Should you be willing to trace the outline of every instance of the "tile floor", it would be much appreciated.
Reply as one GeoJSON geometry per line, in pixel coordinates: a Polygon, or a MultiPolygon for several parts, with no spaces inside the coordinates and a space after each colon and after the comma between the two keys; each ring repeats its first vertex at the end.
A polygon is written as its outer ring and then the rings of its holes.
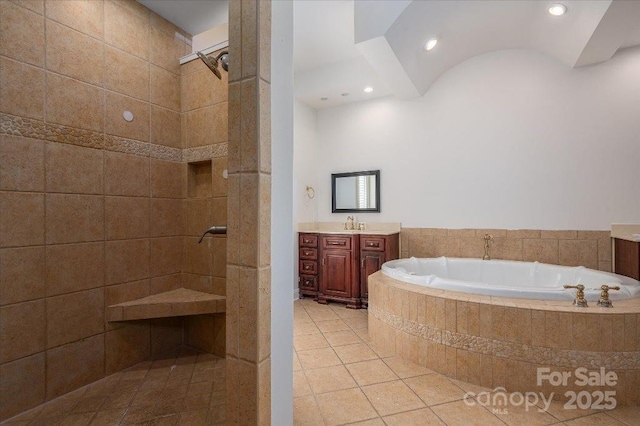
{"type": "Polygon", "coordinates": [[[225,371],[224,360],[209,354],[200,353],[190,349],[184,348],[172,353],[164,354],[151,361],[140,363],[124,371],[114,374],[26,412],[3,423],[13,426],[20,425],[41,425],[45,426],[62,425],[157,425],[186,425],[191,426],[223,424],[226,416],[225,401],[225,371]]]}
{"type": "Polygon", "coordinates": [[[451,379],[378,350],[368,340],[367,310],[349,310],[340,304],[321,305],[309,299],[294,302],[294,424],[303,426],[352,424],[365,425],[421,425],[566,425],[640,425],[640,407],[624,407],[611,411],[593,411],[565,410],[562,404],[553,403],[547,413],[515,406],[508,407],[505,413],[493,414],[491,409],[478,404],[468,407],[462,399],[467,391],[480,392],[490,390],[451,379]]]}
{"type": "MultiPolygon", "coordinates": [[[[623,407],[607,412],[565,410],[561,404],[552,404],[548,412],[527,411],[519,407],[508,407],[507,413],[496,415],[481,405],[467,406],[462,399],[466,391],[480,392],[489,390],[451,379],[378,350],[368,339],[367,310],[348,310],[341,304],[320,305],[308,298],[294,302],[294,424],[304,426],[354,424],[367,425],[454,425],[569,425],[573,426],[610,425],[640,425],[640,407],[623,407]]],[[[10,425],[174,425],[194,426],[225,424],[225,368],[223,359],[184,348],[112,375],[26,412],[3,423],[10,425]]]]}

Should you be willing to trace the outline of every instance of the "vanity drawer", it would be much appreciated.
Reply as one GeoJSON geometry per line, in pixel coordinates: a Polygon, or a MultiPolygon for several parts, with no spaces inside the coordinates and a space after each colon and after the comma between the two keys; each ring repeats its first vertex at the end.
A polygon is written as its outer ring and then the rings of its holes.
{"type": "Polygon", "coordinates": [[[318,258],[318,250],[315,248],[300,247],[299,252],[299,259],[317,260],[318,258]]]}
{"type": "Polygon", "coordinates": [[[318,247],[318,235],[314,234],[300,234],[299,237],[299,246],[302,247],[318,247]]]}
{"type": "Polygon", "coordinates": [[[352,238],[347,236],[322,236],[322,247],[326,249],[340,249],[351,250],[351,242],[352,238]]]}
{"type": "Polygon", "coordinates": [[[318,263],[317,261],[305,260],[300,260],[299,268],[299,272],[301,275],[304,274],[311,274],[316,275],[318,270],[318,263]]]}
{"type": "Polygon", "coordinates": [[[361,250],[376,251],[385,251],[385,243],[386,239],[383,237],[377,237],[361,236],[361,250]]]}
{"type": "Polygon", "coordinates": [[[308,290],[317,291],[318,289],[318,277],[313,275],[300,275],[300,288],[304,290],[308,290]]]}

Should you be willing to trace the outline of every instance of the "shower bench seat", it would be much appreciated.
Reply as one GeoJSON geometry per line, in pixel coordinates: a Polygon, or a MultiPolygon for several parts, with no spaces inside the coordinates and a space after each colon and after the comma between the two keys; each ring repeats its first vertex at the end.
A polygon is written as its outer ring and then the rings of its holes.
{"type": "Polygon", "coordinates": [[[220,313],[224,313],[226,309],[226,297],[223,296],[205,293],[183,288],[181,288],[118,304],[108,306],[106,311],[107,321],[111,322],[136,320],[167,317],[220,313]]]}

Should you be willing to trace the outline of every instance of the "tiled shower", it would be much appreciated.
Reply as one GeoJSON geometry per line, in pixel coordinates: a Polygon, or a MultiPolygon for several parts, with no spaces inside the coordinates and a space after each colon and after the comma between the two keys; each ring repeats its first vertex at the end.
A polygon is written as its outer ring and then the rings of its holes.
{"type": "Polygon", "coordinates": [[[106,306],[182,287],[225,296],[226,264],[226,236],[207,236],[200,245],[196,242],[204,230],[214,224],[227,224],[227,182],[222,173],[227,169],[227,79],[217,80],[200,61],[179,65],[179,58],[191,52],[190,35],[134,1],[0,1],[0,421],[160,353],[184,345],[224,357],[225,315],[214,314],[113,323],[105,321],[106,306]],[[132,122],[122,118],[125,111],[133,113],[132,122]]]}

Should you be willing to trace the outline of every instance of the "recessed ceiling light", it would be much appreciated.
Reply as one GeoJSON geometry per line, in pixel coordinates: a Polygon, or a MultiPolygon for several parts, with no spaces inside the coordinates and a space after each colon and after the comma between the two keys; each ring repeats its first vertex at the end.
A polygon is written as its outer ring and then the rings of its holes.
{"type": "Polygon", "coordinates": [[[369,93],[373,91],[373,88],[369,86],[364,88],[364,92],[369,93]]]}
{"type": "Polygon", "coordinates": [[[345,92],[340,95],[344,97],[349,96],[349,93],[348,92],[345,92]]]}
{"type": "Polygon", "coordinates": [[[551,5],[548,10],[548,11],[551,15],[558,16],[564,15],[567,11],[567,10],[566,6],[560,3],[556,3],[556,4],[551,5]]]}
{"type": "Polygon", "coordinates": [[[329,99],[326,97],[321,97],[320,99],[321,101],[325,101],[329,99]]]}
{"type": "Polygon", "coordinates": [[[438,41],[437,38],[432,38],[425,43],[424,48],[425,51],[429,51],[433,49],[436,45],[438,41]]]}

